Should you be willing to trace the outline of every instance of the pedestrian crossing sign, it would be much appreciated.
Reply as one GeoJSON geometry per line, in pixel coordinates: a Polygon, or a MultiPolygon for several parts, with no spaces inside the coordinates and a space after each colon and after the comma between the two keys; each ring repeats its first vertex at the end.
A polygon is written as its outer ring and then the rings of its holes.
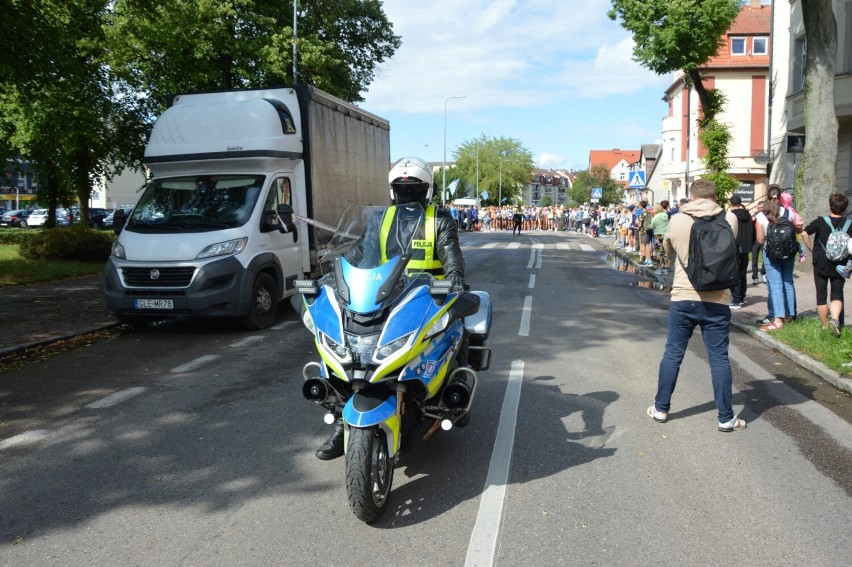
{"type": "Polygon", "coordinates": [[[602,197],[603,189],[601,188],[592,188],[591,197],[592,200],[600,200],[602,197]]]}
{"type": "Polygon", "coordinates": [[[645,171],[632,171],[629,176],[629,188],[645,188],[645,171]]]}

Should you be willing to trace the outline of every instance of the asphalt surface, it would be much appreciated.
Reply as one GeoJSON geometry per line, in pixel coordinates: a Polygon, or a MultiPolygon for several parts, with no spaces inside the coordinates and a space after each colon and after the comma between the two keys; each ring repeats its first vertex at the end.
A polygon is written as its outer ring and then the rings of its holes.
{"type": "MultiPolygon", "coordinates": [[[[117,326],[117,320],[106,310],[102,293],[102,276],[98,275],[41,284],[0,289],[0,360],[19,352],[117,326]]],[[[756,322],[766,316],[766,284],[749,285],[743,309],[732,310],[732,324],[747,332],[770,348],[777,350],[801,366],[818,375],[839,389],[852,392],[852,378],[842,376],[819,362],[773,339],[770,333],[758,331],[756,322]]],[[[647,277],[649,281],[639,284],[663,288],[671,283],[671,274],[655,273],[655,269],[638,266],[634,256],[621,250],[612,250],[622,261],[620,268],[647,277]]],[[[814,314],[815,292],[809,270],[795,273],[797,301],[800,315],[814,314]]],[[[593,246],[608,250],[612,242],[610,238],[588,239],[593,246]]]]}

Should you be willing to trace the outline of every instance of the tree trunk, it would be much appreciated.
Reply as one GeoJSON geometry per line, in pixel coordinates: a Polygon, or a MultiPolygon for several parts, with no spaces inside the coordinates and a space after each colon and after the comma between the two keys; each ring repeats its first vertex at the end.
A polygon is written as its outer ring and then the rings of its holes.
{"type": "Polygon", "coordinates": [[[703,83],[700,73],[697,69],[690,69],[688,74],[701,104],[701,111],[706,120],[712,120],[715,116],[707,91],[703,83]]]}
{"type": "Polygon", "coordinates": [[[806,136],[801,176],[801,183],[797,183],[797,206],[805,223],[828,211],[828,196],[836,190],[836,167],[838,136],[838,123],[835,110],[834,93],[835,66],[837,55],[837,29],[831,0],[803,0],[801,4],[807,44],[804,71],[804,117],[806,136]]]}

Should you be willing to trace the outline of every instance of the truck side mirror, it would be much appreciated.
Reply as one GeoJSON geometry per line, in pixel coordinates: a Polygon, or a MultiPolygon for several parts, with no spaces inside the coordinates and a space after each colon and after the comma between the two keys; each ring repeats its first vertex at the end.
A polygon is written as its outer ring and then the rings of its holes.
{"type": "Polygon", "coordinates": [[[293,233],[294,241],[298,241],[298,235],[296,227],[293,220],[294,212],[292,206],[287,204],[282,204],[278,206],[277,214],[278,220],[278,228],[280,233],[293,233]]]}
{"type": "Polygon", "coordinates": [[[127,219],[127,215],[125,210],[121,208],[114,210],[113,217],[113,232],[116,234],[120,234],[124,226],[127,219]]]}

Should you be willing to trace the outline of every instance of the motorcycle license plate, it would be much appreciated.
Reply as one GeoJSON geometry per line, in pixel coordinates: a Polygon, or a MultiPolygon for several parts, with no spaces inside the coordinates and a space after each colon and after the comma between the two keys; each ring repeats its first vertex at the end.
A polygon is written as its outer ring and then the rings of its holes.
{"type": "Polygon", "coordinates": [[[136,299],[134,304],[136,309],[173,309],[174,307],[172,299],[136,299]]]}

